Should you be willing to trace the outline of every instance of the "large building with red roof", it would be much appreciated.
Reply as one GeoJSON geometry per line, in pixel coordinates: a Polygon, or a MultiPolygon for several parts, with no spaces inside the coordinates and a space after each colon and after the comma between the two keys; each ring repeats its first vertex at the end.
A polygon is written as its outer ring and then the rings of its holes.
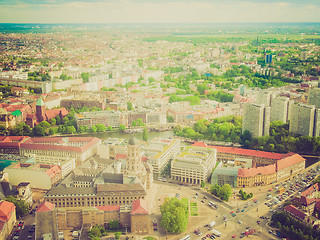
{"type": "Polygon", "coordinates": [[[7,154],[17,154],[17,156],[20,152],[20,148],[21,144],[22,143],[29,139],[31,137],[23,136],[0,136],[0,153],[7,154]]]}
{"type": "Polygon", "coordinates": [[[0,239],[7,239],[9,236],[16,222],[16,208],[14,204],[10,202],[5,201],[1,201],[3,202],[0,202],[0,239]]]}
{"type": "Polygon", "coordinates": [[[67,158],[74,158],[77,166],[92,156],[99,153],[100,141],[98,138],[92,137],[34,137],[27,140],[20,144],[20,155],[29,156],[33,156],[35,155],[39,157],[49,157],[51,156],[67,158]]]}
{"type": "MultiPolygon", "coordinates": [[[[193,146],[200,146],[213,148],[217,149],[217,160],[222,163],[231,161],[236,162],[240,158],[252,160],[252,165],[249,167],[235,166],[238,170],[237,175],[237,186],[233,185],[235,187],[251,187],[267,185],[293,176],[301,172],[305,167],[305,159],[298,154],[294,153],[283,154],[237,148],[233,147],[209,146],[201,142],[196,142],[193,146]]],[[[226,182],[222,179],[227,179],[234,178],[234,173],[224,174],[221,170],[220,176],[216,176],[214,171],[212,175],[212,179],[216,179],[216,181],[221,183],[226,182]]]]}

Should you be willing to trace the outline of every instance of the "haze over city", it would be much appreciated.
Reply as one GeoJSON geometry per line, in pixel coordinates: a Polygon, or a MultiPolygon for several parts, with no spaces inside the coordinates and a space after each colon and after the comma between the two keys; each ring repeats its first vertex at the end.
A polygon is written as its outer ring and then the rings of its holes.
{"type": "Polygon", "coordinates": [[[316,22],[320,21],[320,2],[317,0],[249,0],[242,1],[232,0],[66,0],[0,0],[0,22],[7,23],[219,23],[270,22],[316,22]]]}

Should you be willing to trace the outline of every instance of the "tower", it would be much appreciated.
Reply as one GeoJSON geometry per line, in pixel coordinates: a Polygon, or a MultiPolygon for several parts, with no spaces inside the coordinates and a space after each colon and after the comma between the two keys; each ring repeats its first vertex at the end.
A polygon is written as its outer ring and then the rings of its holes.
{"type": "Polygon", "coordinates": [[[127,170],[129,175],[137,175],[139,174],[141,169],[140,170],[141,165],[140,158],[140,147],[138,143],[138,140],[134,137],[133,137],[129,139],[128,149],[127,164],[127,170]]]}
{"type": "Polygon", "coordinates": [[[36,106],[36,116],[39,122],[41,122],[45,120],[45,106],[44,102],[40,97],[37,101],[36,106]]]}

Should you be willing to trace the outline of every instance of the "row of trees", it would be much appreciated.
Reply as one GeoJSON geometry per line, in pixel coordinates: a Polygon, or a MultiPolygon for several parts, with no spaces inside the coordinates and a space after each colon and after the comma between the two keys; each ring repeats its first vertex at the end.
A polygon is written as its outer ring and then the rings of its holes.
{"type": "Polygon", "coordinates": [[[238,143],[242,140],[240,138],[242,130],[242,117],[230,115],[230,116],[223,117],[210,120],[202,119],[198,121],[191,127],[187,127],[183,128],[179,126],[176,126],[173,131],[178,136],[186,137],[194,140],[205,139],[215,141],[224,141],[238,143]]]}
{"type": "Polygon", "coordinates": [[[100,237],[106,236],[113,231],[115,239],[120,239],[121,233],[120,231],[119,233],[120,227],[120,225],[118,220],[111,220],[106,227],[100,226],[97,225],[93,227],[88,231],[88,235],[91,240],[98,240],[102,238],[100,237]]]}
{"type": "Polygon", "coordinates": [[[271,221],[273,226],[278,228],[283,235],[291,239],[302,240],[316,240],[320,239],[319,231],[314,229],[310,226],[305,223],[300,222],[294,219],[290,216],[284,212],[277,212],[272,215],[271,221]]]}

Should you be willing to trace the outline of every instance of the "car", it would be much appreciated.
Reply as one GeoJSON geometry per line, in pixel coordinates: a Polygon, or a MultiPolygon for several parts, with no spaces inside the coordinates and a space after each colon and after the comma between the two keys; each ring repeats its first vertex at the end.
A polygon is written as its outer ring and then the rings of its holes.
{"type": "Polygon", "coordinates": [[[29,234],[28,239],[32,239],[32,235],[30,235],[29,234]]]}
{"type": "Polygon", "coordinates": [[[202,200],[201,201],[202,203],[206,203],[202,200]]]}
{"type": "Polygon", "coordinates": [[[236,235],[233,235],[232,238],[236,238],[236,235]]]}
{"type": "Polygon", "coordinates": [[[242,223],[239,219],[238,223],[241,225],[242,223]]]}
{"type": "Polygon", "coordinates": [[[244,209],[242,209],[241,212],[244,212],[244,209]]]}
{"type": "Polygon", "coordinates": [[[261,223],[260,219],[259,221],[258,219],[257,224],[260,225],[261,223]]]}

